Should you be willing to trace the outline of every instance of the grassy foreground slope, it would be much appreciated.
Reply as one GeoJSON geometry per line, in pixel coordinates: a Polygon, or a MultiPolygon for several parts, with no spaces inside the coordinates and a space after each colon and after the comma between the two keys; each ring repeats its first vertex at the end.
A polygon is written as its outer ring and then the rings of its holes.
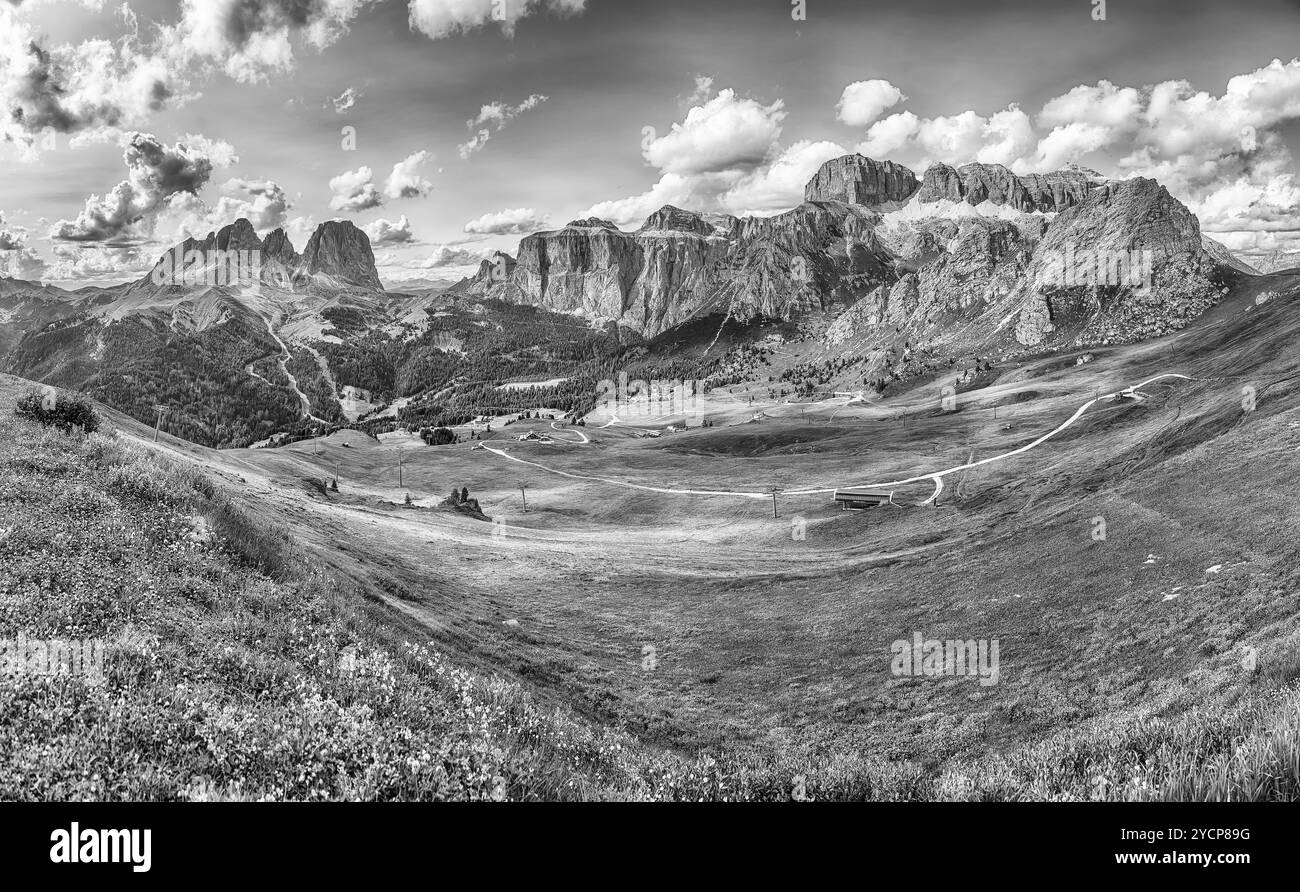
{"type": "Polygon", "coordinates": [[[738,799],[1295,798],[1300,790],[1300,701],[1291,672],[1198,709],[1154,719],[1091,721],[1025,748],[980,760],[933,765],[853,751],[812,758],[799,747],[685,754],[653,751],[628,734],[597,726],[488,671],[472,670],[418,642],[413,626],[353,581],[330,575],[284,532],[262,526],[246,493],[221,490],[193,464],[129,442],[110,429],[88,436],[46,430],[11,413],[25,382],[0,377],[0,638],[103,638],[108,647],[106,680],[0,675],[0,799],[394,799],[551,798],[738,799]]]}

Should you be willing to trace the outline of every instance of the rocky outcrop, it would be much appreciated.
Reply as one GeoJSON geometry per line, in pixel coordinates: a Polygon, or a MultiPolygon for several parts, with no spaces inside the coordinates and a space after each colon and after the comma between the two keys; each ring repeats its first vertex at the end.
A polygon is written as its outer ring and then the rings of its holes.
{"type": "Polygon", "coordinates": [[[261,252],[263,248],[263,242],[257,235],[250,221],[245,218],[239,218],[233,223],[221,228],[214,236],[210,234],[208,238],[208,246],[224,251],[250,251],[261,252]]]}
{"type": "Polygon", "coordinates": [[[277,261],[291,268],[296,268],[301,262],[301,258],[294,248],[283,228],[276,228],[268,234],[262,246],[264,262],[269,261],[277,261]]]}
{"type": "Polygon", "coordinates": [[[738,219],[724,214],[698,214],[668,205],[651,215],[637,232],[623,232],[605,221],[577,220],[561,229],[527,236],[520,244],[518,262],[506,283],[487,292],[511,301],[541,305],[551,310],[617,323],[649,337],[711,311],[739,318],[765,317],[788,318],[838,302],[849,303],[859,288],[889,278],[892,259],[872,233],[880,217],[867,209],[840,202],[805,204],[777,217],[738,219]]]}
{"type": "MultiPolygon", "coordinates": [[[[1233,253],[1229,248],[1212,238],[1202,235],[1202,245],[1204,249],[1215,261],[1224,266],[1246,275],[1260,275],[1261,271],[1233,253]]],[[[1296,261],[1300,261],[1299,256],[1296,261]]]]}
{"type": "Polygon", "coordinates": [[[517,265],[516,259],[503,252],[495,252],[492,256],[482,261],[476,273],[457,282],[447,289],[447,293],[452,294],[483,295],[488,294],[492,289],[509,281],[517,265]]]}
{"type": "Polygon", "coordinates": [[[1098,179],[1079,169],[1064,170],[1052,173],[1018,176],[1002,165],[974,163],[955,168],[937,163],[925,171],[916,199],[922,203],[934,203],[942,200],[978,205],[987,201],[997,205],[1006,205],[1025,213],[1058,212],[1081,202],[1098,183],[1098,179]]]}
{"type": "Polygon", "coordinates": [[[377,291],[383,290],[379,279],[369,238],[364,232],[349,221],[335,220],[320,224],[309,240],[302,254],[301,263],[302,272],[309,276],[325,276],[327,282],[339,282],[377,291]]]}
{"type": "Polygon", "coordinates": [[[1135,178],[1102,184],[1081,203],[1062,212],[1048,228],[1034,252],[1022,285],[1027,301],[1016,327],[1016,337],[1023,345],[1039,345],[1060,328],[1074,333],[1079,342],[1107,344],[1126,342],[1161,335],[1181,328],[1209,308],[1222,293],[1224,266],[1204,249],[1198,221],[1192,213],[1152,179],[1135,178]]]}
{"type": "Polygon", "coordinates": [[[919,184],[915,175],[910,169],[890,161],[877,161],[858,154],[853,154],[830,160],[823,164],[805,187],[805,201],[837,201],[873,207],[881,207],[906,201],[917,191],[919,184]]]}

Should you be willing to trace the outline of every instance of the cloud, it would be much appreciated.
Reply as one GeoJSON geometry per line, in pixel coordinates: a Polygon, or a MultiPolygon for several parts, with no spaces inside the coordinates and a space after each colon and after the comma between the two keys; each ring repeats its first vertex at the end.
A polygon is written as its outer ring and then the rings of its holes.
{"type": "Polygon", "coordinates": [[[1300,205],[1292,156],[1280,129],[1300,120],[1300,59],[1274,60],[1266,66],[1229,78],[1221,95],[1197,89],[1184,79],[1127,87],[1103,79],[1092,85],[1079,85],[1045,102],[1034,120],[1014,104],[988,117],[971,110],[926,119],[904,110],[872,123],[856,151],[877,158],[891,158],[921,169],[936,161],[959,164],[975,161],[1004,164],[1018,173],[1047,172],[1076,162],[1116,177],[1143,176],[1158,180],[1201,218],[1204,228],[1235,249],[1258,253],[1284,249],[1300,240],[1300,205]]]}
{"type": "Polygon", "coordinates": [[[351,22],[362,12],[379,0],[182,0],[180,23],[163,30],[170,54],[186,62],[201,61],[217,66],[233,79],[247,83],[267,80],[271,74],[288,71],[295,66],[295,42],[318,51],[331,46],[347,33],[351,22]]]}
{"type": "Polygon", "coordinates": [[[223,195],[212,210],[209,217],[218,227],[241,217],[248,219],[256,231],[264,231],[283,226],[292,204],[282,187],[270,180],[253,180],[231,179],[222,186],[223,195]]]}
{"type": "Polygon", "coordinates": [[[907,98],[899,89],[887,80],[874,79],[852,83],[845,87],[837,107],[837,116],[840,121],[851,126],[866,126],[875,122],[884,111],[907,98]]]}
{"type": "Polygon", "coordinates": [[[0,139],[19,147],[25,157],[33,156],[43,134],[73,133],[89,128],[139,125],[185,89],[167,61],[143,49],[133,34],[114,42],[95,38],[75,44],[48,45],[46,39],[8,5],[0,5],[0,105],[6,110],[0,125],[0,139]]]}
{"type": "Polygon", "coordinates": [[[384,193],[387,198],[394,200],[406,198],[427,196],[433,190],[433,184],[416,173],[416,168],[433,159],[432,153],[421,149],[394,165],[393,169],[385,184],[384,193]]]}
{"type": "Polygon", "coordinates": [[[732,211],[757,205],[771,206],[776,191],[789,195],[791,206],[802,202],[802,182],[795,196],[790,186],[791,172],[805,165],[813,144],[807,141],[782,153],[779,143],[785,111],[781,100],[768,104],[739,96],[733,89],[724,89],[703,103],[690,109],[681,123],[675,123],[670,132],[643,143],[642,156],[662,173],[659,180],[643,194],[596,203],[582,215],[608,219],[621,225],[637,223],[667,203],[693,209],[732,211]]]}
{"type": "Polygon", "coordinates": [[[806,184],[826,161],[848,154],[848,150],[835,142],[802,140],[782,151],[773,162],[740,181],[720,198],[720,204],[738,215],[761,215],[785,210],[802,203],[806,184]]]}
{"type": "Polygon", "coordinates": [[[396,223],[385,219],[378,219],[362,227],[370,239],[373,245],[377,246],[410,243],[414,238],[408,218],[403,214],[396,223]]]}
{"type": "MultiPolygon", "coordinates": [[[[0,107],[7,112],[0,121],[0,141],[16,146],[24,160],[37,157],[43,131],[69,134],[96,127],[143,128],[157,111],[193,100],[214,73],[222,73],[240,83],[264,83],[295,68],[302,50],[321,52],[340,40],[358,17],[381,0],[182,0],[171,22],[150,22],[143,31],[138,17],[125,2],[115,10],[123,31],[113,39],[97,37],[76,42],[53,43],[26,18],[31,10],[47,5],[50,0],[0,0],[0,107]]],[[[576,15],[584,10],[586,0],[409,0],[408,17],[411,29],[437,39],[495,22],[509,35],[523,17],[540,14],[576,15]]],[[[360,94],[350,88],[331,102],[340,113],[351,107],[360,94]]],[[[83,7],[102,10],[103,0],[80,0],[83,7]]]]}
{"type": "Polygon", "coordinates": [[[32,280],[42,278],[46,268],[44,260],[31,248],[27,246],[28,231],[22,226],[7,227],[3,214],[0,214],[0,276],[19,279],[32,280]]]}
{"type": "Polygon", "coordinates": [[[470,140],[458,146],[458,153],[462,160],[466,160],[473,154],[481,149],[491,138],[493,134],[501,131],[515,118],[521,114],[536,107],[547,100],[547,95],[532,94],[516,106],[512,106],[500,101],[483,105],[478,115],[466,121],[467,129],[475,134],[470,140]]]}
{"type": "Polygon", "coordinates": [[[31,280],[38,280],[46,278],[47,263],[30,247],[22,247],[17,249],[0,251],[0,276],[18,279],[31,280]]]}
{"type": "Polygon", "coordinates": [[[4,215],[0,212],[0,251],[7,252],[21,250],[25,245],[28,231],[22,227],[7,228],[4,215]]]}
{"type": "Polygon", "coordinates": [[[873,158],[910,161],[920,168],[939,162],[958,164],[973,162],[1010,165],[1018,162],[1035,147],[1034,129],[1029,116],[1013,104],[989,117],[967,110],[955,115],[920,118],[910,111],[899,112],[877,121],[868,129],[865,140],[856,147],[856,151],[873,158]]]}
{"type": "Polygon", "coordinates": [[[348,29],[350,21],[378,0],[182,0],[178,21],[153,25],[148,39],[142,38],[138,18],[125,3],[117,12],[125,33],[115,40],[96,37],[76,43],[52,44],[23,18],[34,4],[0,4],[0,103],[10,113],[2,125],[4,138],[31,153],[36,145],[34,137],[45,130],[68,134],[95,127],[139,127],[168,104],[186,102],[198,94],[194,87],[217,69],[243,83],[266,81],[271,74],[288,71],[296,64],[294,44],[320,50],[334,44],[348,29]]]}
{"type": "Polygon", "coordinates": [[[70,282],[77,284],[108,284],[120,282],[134,277],[152,268],[153,258],[136,247],[117,247],[101,245],[88,246],[84,245],[56,244],[54,248],[54,262],[49,265],[43,278],[51,281],[70,282]]]}
{"type": "Polygon", "coordinates": [[[347,87],[339,96],[330,98],[330,101],[336,113],[343,114],[355,106],[361,95],[359,92],[352,87],[347,87]]]}
{"type": "Polygon", "coordinates": [[[431,252],[426,256],[409,260],[402,264],[402,268],[416,270],[438,269],[448,267],[461,267],[476,266],[484,259],[484,255],[455,245],[445,244],[433,245],[431,252]]]}
{"type": "Polygon", "coordinates": [[[351,171],[346,171],[331,179],[329,185],[332,195],[329,205],[331,209],[355,213],[383,206],[387,200],[427,196],[434,188],[432,183],[417,173],[417,168],[431,160],[434,156],[429,151],[419,150],[396,164],[381,189],[375,186],[373,170],[366,165],[351,171]]]}
{"type": "Polygon", "coordinates": [[[353,212],[358,212],[379,207],[383,204],[383,196],[373,183],[373,171],[367,166],[363,166],[353,171],[346,171],[331,179],[329,185],[332,195],[329,205],[330,209],[353,212]]]}
{"type": "Polygon", "coordinates": [[[667,173],[687,175],[755,168],[769,158],[775,141],[781,134],[781,123],[785,116],[781,99],[765,106],[755,100],[738,97],[733,89],[725,89],[704,104],[692,107],[681,124],[674,124],[670,132],[649,142],[643,152],[646,161],[667,173]]]}
{"type": "Polygon", "coordinates": [[[460,32],[466,32],[494,23],[508,36],[513,36],[517,22],[526,17],[543,12],[564,16],[580,14],[585,8],[586,0],[411,0],[408,12],[409,29],[422,33],[431,38],[438,39],[460,32]]]}
{"type": "Polygon", "coordinates": [[[708,101],[713,95],[712,89],[714,81],[712,77],[697,75],[694,79],[694,90],[686,99],[684,104],[687,108],[698,105],[702,105],[708,101]]]}
{"type": "Polygon", "coordinates": [[[152,233],[154,219],[175,195],[195,196],[208,183],[214,169],[228,166],[238,160],[228,143],[210,140],[200,135],[187,135],[173,145],[167,145],[151,134],[134,132],[127,137],[123,158],[128,176],[102,196],[92,194],[75,220],[60,220],[51,228],[50,237],[59,241],[104,242],[146,238],[152,233]]]}
{"type": "Polygon", "coordinates": [[[547,224],[548,217],[531,208],[517,208],[486,214],[465,224],[464,231],[468,233],[486,235],[526,235],[544,228],[547,224]]]}

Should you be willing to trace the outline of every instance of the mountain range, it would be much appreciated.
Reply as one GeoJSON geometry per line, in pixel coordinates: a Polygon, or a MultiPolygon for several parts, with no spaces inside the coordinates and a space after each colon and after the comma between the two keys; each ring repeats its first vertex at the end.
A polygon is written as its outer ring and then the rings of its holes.
{"type": "MultiPolygon", "coordinates": [[[[1113,180],[1079,167],[1023,177],[998,164],[934,165],[921,175],[893,162],[848,155],[824,163],[806,185],[804,203],[775,217],[739,217],[664,206],[631,233],[595,217],[525,236],[515,254],[485,258],[477,273],[441,291],[386,292],[367,235],[347,220],[321,223],[299,254],[281,228],[261,238],[244,218],[168,253],[244,251],[260,261],[255,280],[191,285],[160,275],[166,259],[132,284],[70,291],[18,280],[0,280],[0,370],[80,390],[146,419],[156,403],[177,404],[168,424],[201,443],[240,446],[301,424],[357,422],[371,412],[412,403],[472,409],[465,388],[487,384],[492,402],[503,399],[492,385],[529,372],[549,378],[627,359],[631,349],[668,363],[679,332],[773,324],[812,361],[851,369],[852,383],[887,382],[1044,351],[1133,342],[1178,330],[1205,312],[1254,269],[1202,234],[1196,217],[1156,181],[1140,178],[1113,180]],[[543,343],[521,344],[525,317],[537,332],[571,332],[543,343]]],[[[576,412],[582,401],[570,393],[553,395],[576,412]]]]}

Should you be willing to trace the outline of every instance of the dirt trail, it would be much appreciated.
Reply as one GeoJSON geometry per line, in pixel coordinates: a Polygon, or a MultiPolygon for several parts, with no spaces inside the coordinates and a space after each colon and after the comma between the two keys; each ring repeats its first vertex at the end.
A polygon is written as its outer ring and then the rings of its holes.
{"type": "Polygon", "coordinates": [[[329,422],[311,413],[311,404],[309,399],[301,389],[295,376],[289,371],[288,363],[292,355],[287,345],[276,331],[269,316],[263,315],[262,318],[267,328],[268,332],[280,347],[282,352],[278,360],[280,367],[300,401],[300,406],[303,417],[325,424],[329,424],[329,422]]]}
{"type": "MultiPolygon", "coordinates": [[[[949,475],[1007,459],[1031,451],[1070,427],[1096,403],[1117,398],[1144,398],[1140,391],[1142,387],[1159,380],[1170,378],[1195,380],[1185,374],[1165,373],[1111,393],[1091,398],[1081,406],[1065,421],[1051,431],[1020,447],[992,456],[939,471],[929,472],[899,480],[858,484],[853,488],[876,489],[891,489],[928,480],[934,483],[935,491],[923,504],[928,504],[938,497],[944,486],[943,478],[949,475]]],[[[771,498],[771,492],[681,489],[666,487],[658,487],[563,471],[517,457],[485,444],[483,449],[509,460],[565,477],[626,488],[675,495],[699,495],[757,499],[771,498]]],[[[781,491],[786,496],[832,495],[839,487],[781,491]]]]}

